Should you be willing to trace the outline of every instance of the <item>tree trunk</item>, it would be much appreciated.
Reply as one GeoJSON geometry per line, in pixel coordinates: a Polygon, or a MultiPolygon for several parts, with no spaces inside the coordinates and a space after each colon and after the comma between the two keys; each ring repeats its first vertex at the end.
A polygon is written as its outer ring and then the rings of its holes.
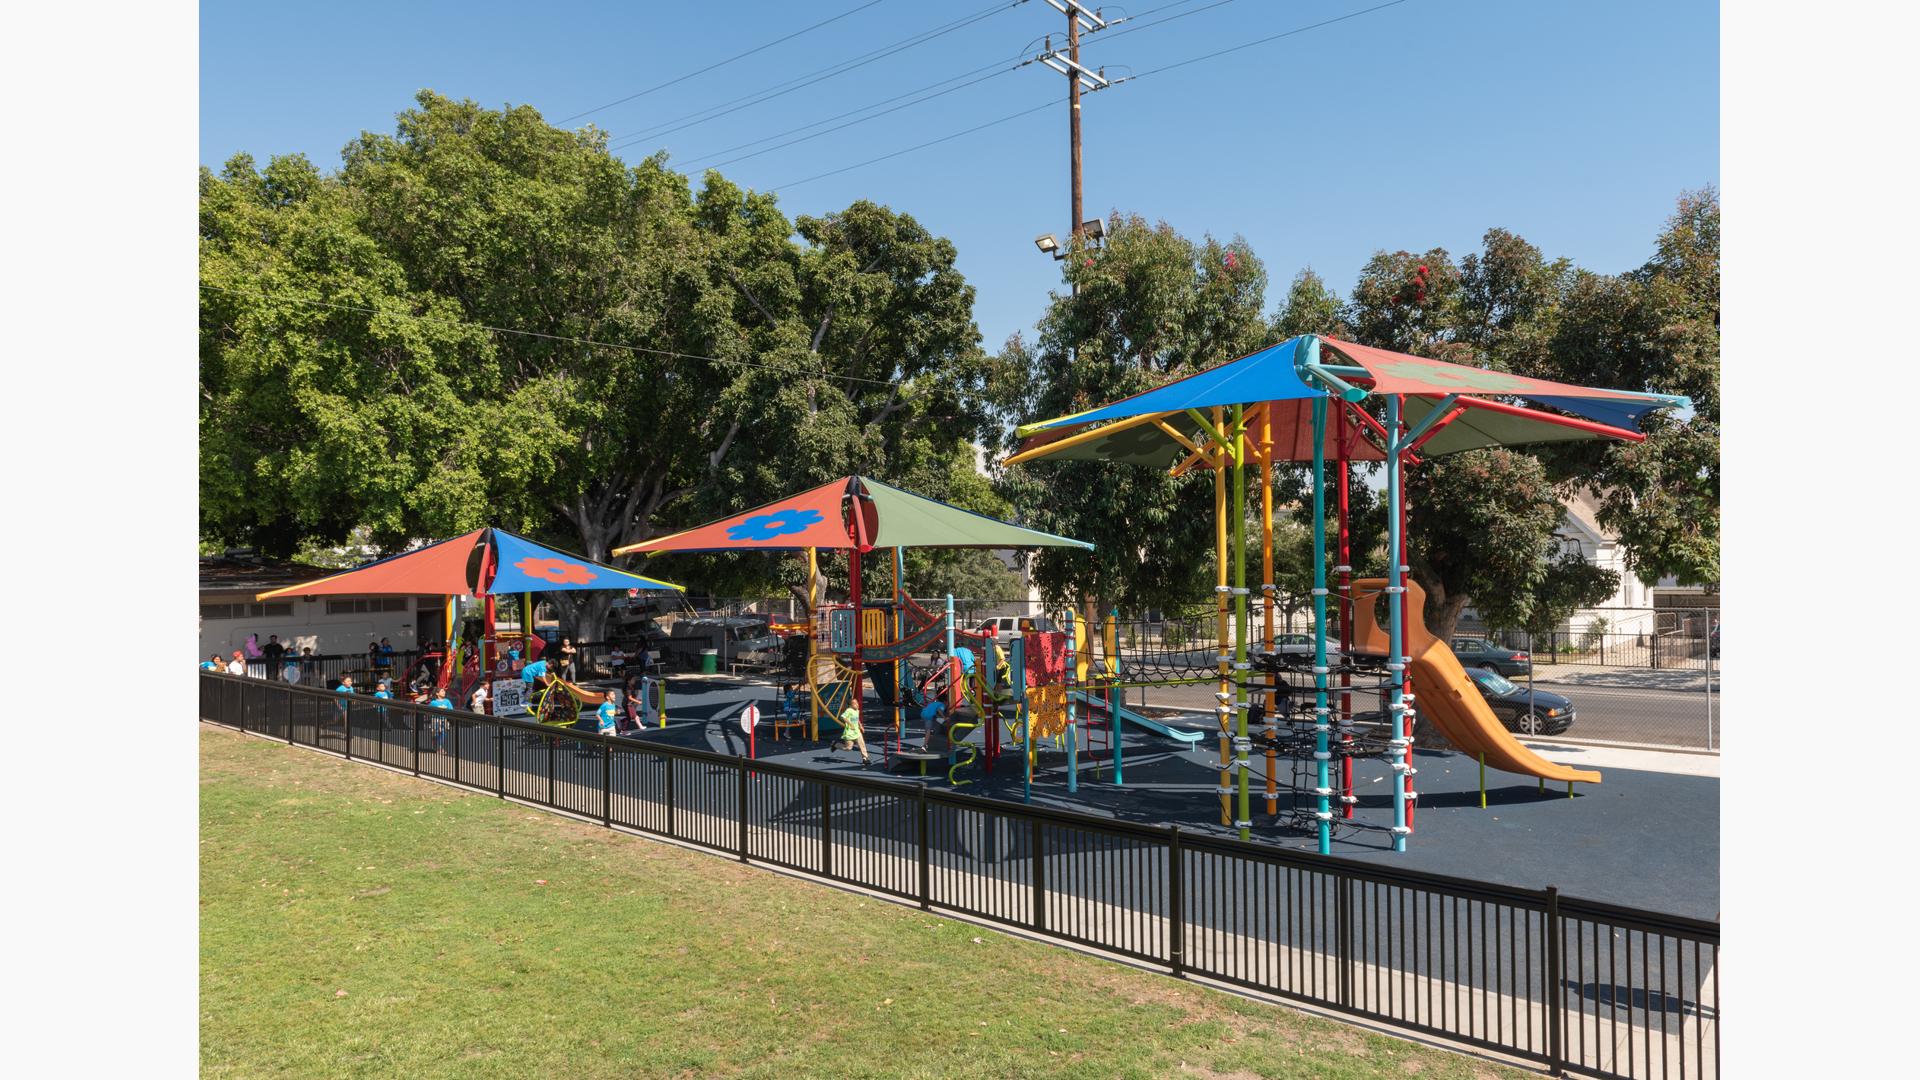
{"type": "Polygon", "coordinates": [[[1467,594],[1451,594],[1436,583],[1421,581],[1421,585],[1428,590],[1428,598],[1423,614],[1426,627],[1433,636],[1444,641],[1452,637],[1458,622],[1470,598],[1467,594]]]}

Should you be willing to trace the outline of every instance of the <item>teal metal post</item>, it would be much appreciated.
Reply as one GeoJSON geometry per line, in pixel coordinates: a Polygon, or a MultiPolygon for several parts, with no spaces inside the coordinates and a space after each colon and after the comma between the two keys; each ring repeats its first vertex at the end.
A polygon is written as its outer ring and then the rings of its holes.
{"type": "Polygon", "coordinates": [[[1110,735],[1113,750],[1114,782],[1116,786],[1123,786],[1124,733],[1121,722],[1120,713],[1123,706],[1123,690],[1120,685],[1123,668],[1120,653],[1120,636],[1117,624],[1117,607],[1110,610],[1110,617],[1115,627],[1111,660],[1113,681],[1109,688],[1108,712],[1110,735]]]}
{"type": "Polygon", "coordinates": [[[1314,671],[1316,693],[1314,716],[1318,842],[1320,854],[1330,854],[1331,819],[1330,726],[1327,636],[1328,626],[1327,611],[1325,463],[1325,441],[1328,401],[1324,396],[1311,401],[1314,448],[1313,473],[1313,548],[1314,570],[1313,599],[1316,625],[1314,671]]]}
{"type": "Polygon", "coordinates": [[[1401,396],[1396,394],[1386,396],[1386,427],[1390,437],[1390,451],[1387,455],[1389,506],[1388,560],[1389,564],[1388,605],[1390,615],[1388,668],[1391,685],[1389,706],[1392,734],[1389,757],[1395,772],[1393,787],[1394,823],[1392,829],[1392,849],[1397,852],[1406,851],[1408,833],[1406,788],[1400,773],[1409,767],[1406,710],[1404,691],[1405,651],[1403,627],[1405,590],[1401,568],[1402,539],[1400,510],[1403,499],[1399,435],[1401,419],[1401,396]]]}
{"type": "Polygon", "coordinates": [[[945,635],[946,655],[950,660],[955,654],[955,621],[954,600],[952,594],[947,594],[945,600],[945,635]]]}
{"type": "Polygon", "coordinates": [[[1077,755],[1074,723],[1076,715],[1074,697],[1076,678],[1075,615],[1070,607],[1066,614],[1065,639],[1065,666],[1064,679],[1066,688],[1065,705],[1067,720],[1065,739],[1068,764],[1068,790],[1071,794],[1077,791],[1077,755]]]}

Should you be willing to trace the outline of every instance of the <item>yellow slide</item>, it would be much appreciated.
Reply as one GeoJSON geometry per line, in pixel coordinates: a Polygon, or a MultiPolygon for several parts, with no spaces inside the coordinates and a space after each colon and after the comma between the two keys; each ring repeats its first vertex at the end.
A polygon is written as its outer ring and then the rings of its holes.
{"type": "MultiPolygon", "coordinates": [[[[1425,592],[1407,577],[1404,634],[1417,708],[1461,751],[1475,757],[1483,754],[1487,765],[1503,771],[1555,781],[1601,783],[1600,772],[1572,768],[1545,760],[1517,741],[1494,714],[1449,647],[1425,629],[1423,617],[1425,592]]],[[[1378,623],[1377,603],[1388,581],[1374,578],[1353,581],[1355,652],[1388,655],[1390,634],[1378,623]]]]}

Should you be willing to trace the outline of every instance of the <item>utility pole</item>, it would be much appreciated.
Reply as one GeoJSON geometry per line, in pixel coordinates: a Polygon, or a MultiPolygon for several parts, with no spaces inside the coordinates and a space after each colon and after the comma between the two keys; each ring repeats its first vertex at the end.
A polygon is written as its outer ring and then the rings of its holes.
{"type": "Polygon", "coordinates": [[[1092,34],[1126,20],[1106,21],[1098,10],[1090,9],[1078,0],[1047,0],[1048,4],[1067,17],[1066,50],[1054,50],[1048,34],[1042,53],[1034,59],[1067,77],[1069,85],[1070,225],[1066,245],[1059,245],[1049,233],[1035,240],[1040,250],[1059,259],[1064,258],[1078,240],[1088,236],[1098,241],[1102,232],[1100,223],[1083,220],[1083,167],[1081,114],[1083,93],[1091,93],[1114,85],[1102,72],[1088,69],[1080,63],[1080,44],[1082,33],[1092,34]]]}
{"type": "MultiPolygon", "coordinates": [[[[1081,82],[1077,75],[1070,73],[1068,77],[1070,92],[1070,125],[1071,187],[1070,242],[1080,236],[1083,209],[1081,105],[1081,82]]],[[[1066,11],[1069,59],[1073,68],[1079,68],[1080,27],[1078,13],[1070,8],[1066,11]]]]}

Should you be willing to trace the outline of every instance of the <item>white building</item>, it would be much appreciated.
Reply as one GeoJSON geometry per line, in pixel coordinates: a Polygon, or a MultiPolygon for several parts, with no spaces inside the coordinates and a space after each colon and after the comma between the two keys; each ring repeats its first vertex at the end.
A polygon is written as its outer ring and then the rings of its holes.
{"type": "Polygon", "coordinates": [[[1577,639],[1602,619],[1609,634],[1639,634],[1672,633],[1681,628],[1675,621],[1688,618],[1680,613],[1718,607],[1718,597],[1701,586],[1680,586],[1671,575],[1648,587],[1627,567],[1626,552],[1618,536],[1597,522],[1598,502],[1593,492],[1583,489],[1563,501],[1567,513],[1556,533],[1567,551],[1575,551],[1590,564],[1617,572],[1621,583],[1613,596],[1595,606],[1576,610],[1568,620],[1568,632],[1577,639]]]}
{"type": "Polygon", "coordinates": [[[337,570],[234,553],[200,559],[199,659],[214,653],[226,656],[242,648],[249,635],[256,635],[263,646],[273,634],[291,649],[311,648],[315,655],[364,654],[369,643],[387,638],[396,650],[408,651],[427,641],[440,640],[446,599],[438,596],[349,596],[255,601],[257,593],[301,584],[334,574],[337,570]]]}

